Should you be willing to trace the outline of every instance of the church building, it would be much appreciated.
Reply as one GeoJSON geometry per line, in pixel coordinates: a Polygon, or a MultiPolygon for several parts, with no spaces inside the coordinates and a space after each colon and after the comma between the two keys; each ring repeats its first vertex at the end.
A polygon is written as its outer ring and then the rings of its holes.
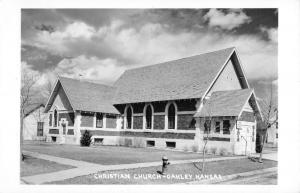
{"type": "Polygon", "coordinates": [[[47,132],[47,141],[56,143],[79,144],[82,133],[87,130],[91,133],[94,144],[109,145],[121,145],[162,148],[168,148],[184,150],[202,149],[206,140],[208,151],[220,152],[224,151],[237,155],[243,155],[255,152],[256,128],[257,121],[261,120],[261,115],[254,91],[249,85],[235,47],[225,49],[153,65],[126,70],[113,85],[105,85],[83,80],[67,78],[59,76],[45,107],[45,111],[48,115],[47,132]]]}

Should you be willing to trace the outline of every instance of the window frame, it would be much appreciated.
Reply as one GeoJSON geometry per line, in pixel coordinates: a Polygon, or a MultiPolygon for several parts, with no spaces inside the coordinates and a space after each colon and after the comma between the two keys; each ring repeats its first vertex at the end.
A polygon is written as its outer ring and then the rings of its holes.
{"type": "Polygon", "coordinates": [[[223,123],[222,126],[222,134],[225,135],[230,135],[231,134],[230,130],[231,124],[229,119],[224,119],[222,123],[223,123]],[[225,123],[224,125],[225,121],[228,121],[228,133],[225,133],[224,130],[225,126],[224,128],[225,123]]]}
{"type": "Polygon", "coordinates": [[[104,117],[103,113],[101,113],[97,112],[96,115],[96,122],[95,127],[98,128],[104,128],[104,117]],[[98,121],[101,121],[101,126],[98,126],[97,122],[98,124],[98,121]],[[98,115],[101,116],[101,119],[98,119],[98,115]]]}
{"type": "Polygon", "coordinates": [[[146,130],[153,130],[154,126],[154,109],[152,104],[147,104],[144,106],[143,115],[143,129],[146,130]],[[151,128],[147,128],[147,110],[149,106],[151,110],[151,128]]]}
{"type": "Polygon", "coordinates": [[[175,102],[176,101],[170,101],[172,102],[168,102],[165,108],[165,129],[169,131],[173,131],[177,130],[177,119],[178,113],[177,113],[178,111],[177,106],[175,102]],[[171,105],[174,105],[175,114],[174,115],[174,128],[172,129],[169,128],[169,109],[171,105]]]}
{"type": "Polygon", "coordinates": [[[131,105],[127,105],[125,108],[125,109],[124,113],[125,112],[124,116],[125,114],[124,119],[125,117],[124,125],[124,129],[133,129],[133,107],[131,105]],[[127,113],[129,107],[131,110],[131,127],[129,128],[126,126],[128,125],[127,122],[127,113]]]}
{"type": "Polygon", "coordinates": [[[54,109],[53,114],[53,127],[58,127],[59,126],[58,121],[58,113],[57,109],[54,109]]]}
{"type": "Polygon", "coordinates": [[[216,121],[213,123],[215,123],[214,127],[215,125],[214,129],[214,133],[219,134],[221,134],[221,121],[216,121]],[[217,123],[219,123],[218,126],[219,130],[217,133],[217,123]]]}
{"type": "Polygon", "coordinates": [[[50,113],[49,114],[48,120],[49,118],[48,123],[49,127],[52,127],[53,125],[53,113],[52,112],[50,113]],[[50,119],[50,117],[51,117],[51,118],[50,119]]]}
{"type": "Polygon", "coordinates": [[[44,133],[44,122],[42,121],[37,121],[37,135],[38,137],[42,137],[44,133]],[[41,134],[40,136],[40,132],[41,130],[41,134]],[[40,127],[41,125],[41,129],[40,127]]]}
{"type": "Polygon", "coordinates": [[[211,134],[212,132],[212,120],[204,120],[203,127],[204,125],[204,132],[202,133],[207,134],[211,134]],[[210,126],[207,131],[206,126],[207,122],[208,124],[209,122],[210,126]]]}

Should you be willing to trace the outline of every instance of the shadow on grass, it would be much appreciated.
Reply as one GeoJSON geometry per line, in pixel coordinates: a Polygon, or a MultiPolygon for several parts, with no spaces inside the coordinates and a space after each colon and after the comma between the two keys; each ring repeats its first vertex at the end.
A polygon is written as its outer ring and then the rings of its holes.
{"type": "Polygon", "coordinates": [[[194,167],[200,171],[201,173],[202,171],[202,167],[199,167],[196,162],[193,162],[194,167]]]}

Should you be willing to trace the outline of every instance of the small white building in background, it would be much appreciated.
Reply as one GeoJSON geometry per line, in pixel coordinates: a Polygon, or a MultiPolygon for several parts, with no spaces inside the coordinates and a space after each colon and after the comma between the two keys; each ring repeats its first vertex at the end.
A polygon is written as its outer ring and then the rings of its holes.
{"type": "Polygon", "coordinates": [[[47,133],[45,130],[45,124],[47,121],[47,115],[48,114],[44,113],[44,104],[42,103],[35,103],[37,104],[30,105],[26,110],[26,112],[24,120],[23,135],[23,139],[26,140],[45,140],[46,134],[47,133]]]}

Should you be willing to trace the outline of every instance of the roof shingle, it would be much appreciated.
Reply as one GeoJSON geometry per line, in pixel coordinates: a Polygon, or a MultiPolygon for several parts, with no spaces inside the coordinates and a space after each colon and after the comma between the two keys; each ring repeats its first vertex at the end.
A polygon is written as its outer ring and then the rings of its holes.
{"type": "Polygon", "coordinates": [[[120,114],[114,106],[113,107],[112,101],[114,94],[115,90],[113,87],[96,83],[89,82],[81,80],[74,79],[62,77],[59,77],[59,81],[60,81],[74,110],[88,111],[95,112],[102,112],[114,114],[120,114]]]}
{"type": "Polygon", "coordinates": [[[193,116],[198,117],[205,117],[226,116],[238,116],[242,110],[246,102],[249,98],[252,93],[253,93],[253,89],[242,89],[238,90],[220,91],[213,92],[211,96],[206,102],[200,112],[197,113],[193,116]]]}
{"type": "Polygon", "coordinates": [[[128,70],[115,82],[116,92],[114,104],[157,101],[182,99],[197,98],[201,97],[205,92],[214,79],[221,68],[229,58],[233,52],[235,48],[229,48],[217,51],[180,59],[159,64],[133,69],[128,70]]]}

